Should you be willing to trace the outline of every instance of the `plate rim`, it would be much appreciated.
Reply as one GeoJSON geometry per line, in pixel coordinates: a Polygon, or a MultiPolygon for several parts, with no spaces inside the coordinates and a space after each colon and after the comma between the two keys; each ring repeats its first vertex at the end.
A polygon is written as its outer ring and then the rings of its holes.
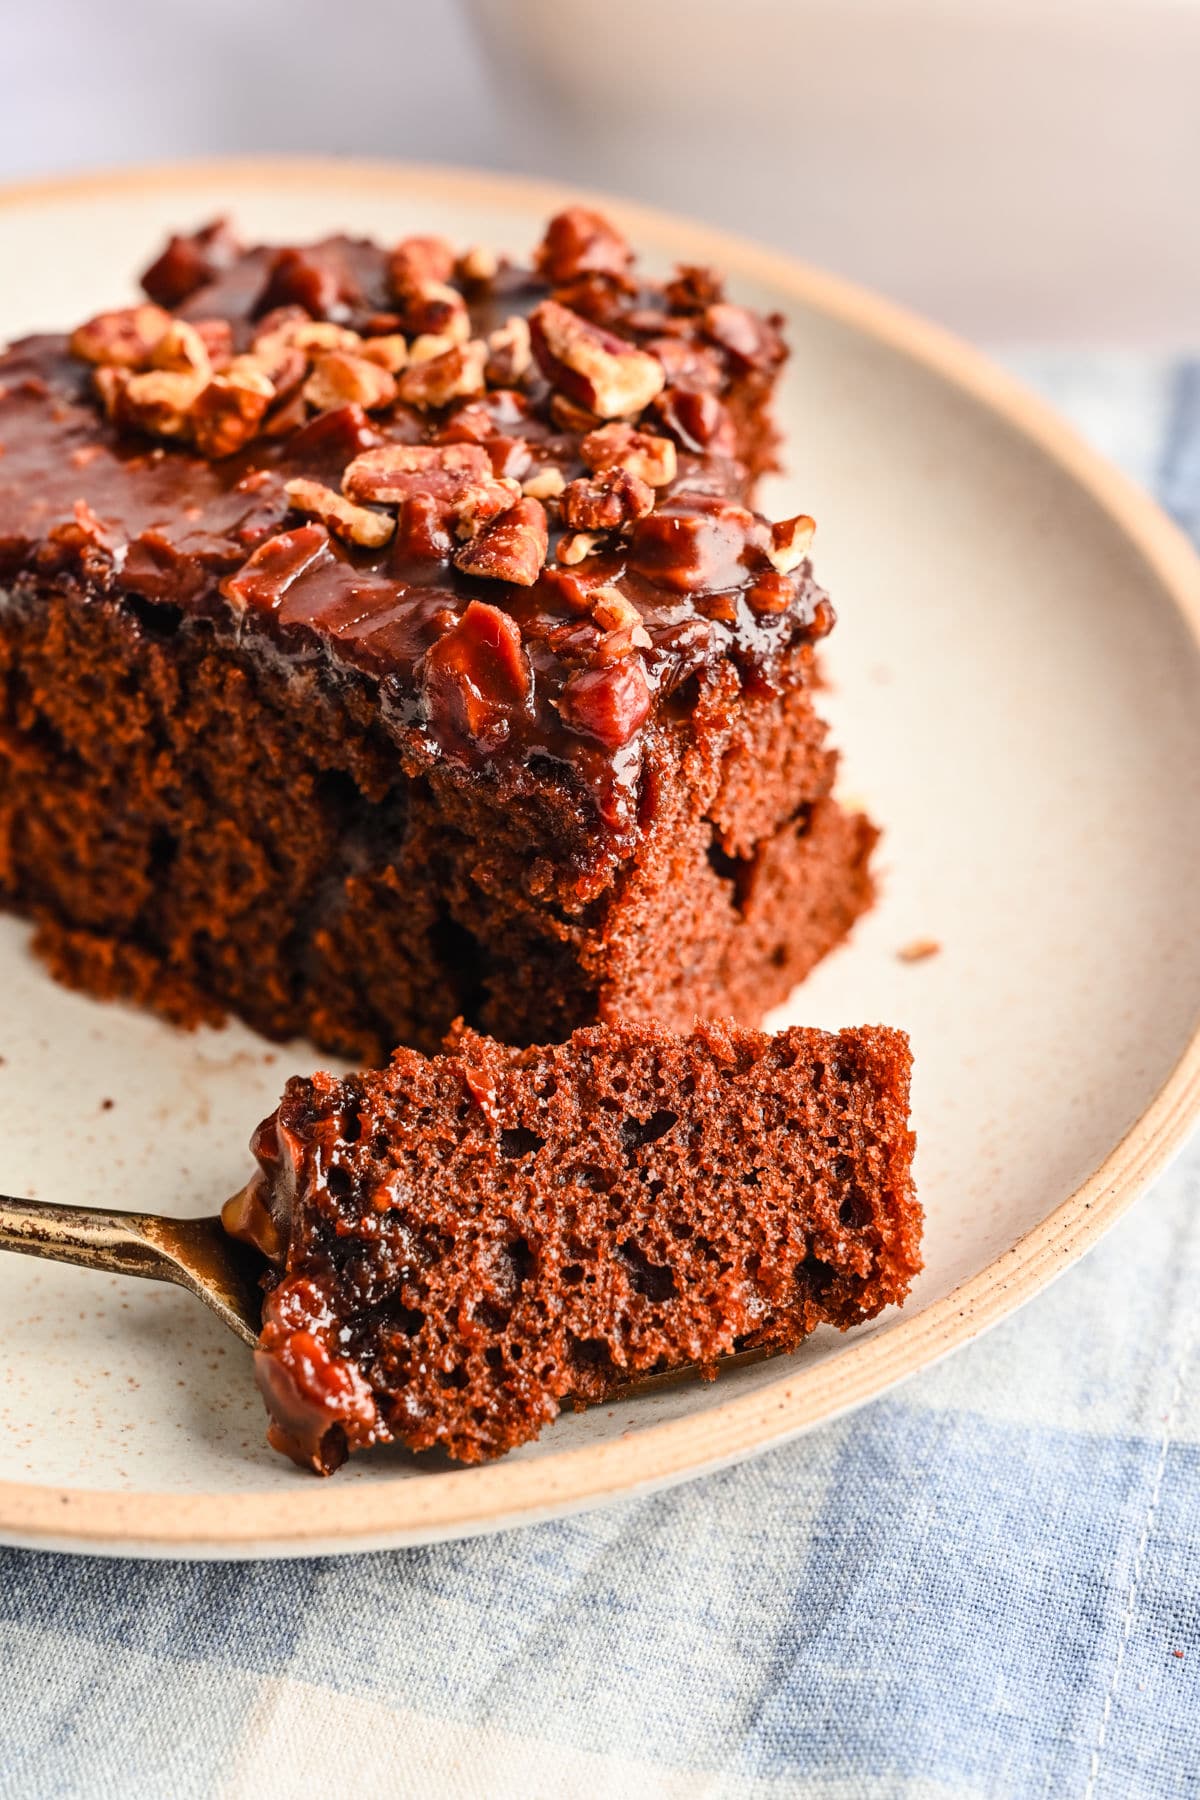
{"type": "MultiPolygon", "coordinates": [[[[1091,1175],[1034,1227],[946,1296],[846,1347],[819,1367],[788,1375],[691,1417],[664,1422],[602,1444],[375,1484],[304,1483],[291,1490],[232,1494],[105,1490],[0,1481],[0,1541],[34,1547],[124,1555],[250,1556],[342,1553],[492,1532],[649,1491],[728,1465],[865,1403],[979,1335],[1037,1293],[1095,1243],[1170,1160],[1200,1112],[1200,1018],[1182,1054],[1154,1097],[1091,1175]]],[[[1092,499],[1140,553],[1200,649],[1200,557],[1155,501],[1097,452],[1023,383],[949,331],[856,284],[739,236],[677,214],[570,184],[443,165],[356,158],[268,156],[206,159],[120,168],[0,185],[0,209],[17,209],[152,189],[252,185],[357,187],[548,214],[575,200],[598,205],[629,229],[734,274],[780,288],[791,298],[916,361],[1028,438],[1092,499]]]]}

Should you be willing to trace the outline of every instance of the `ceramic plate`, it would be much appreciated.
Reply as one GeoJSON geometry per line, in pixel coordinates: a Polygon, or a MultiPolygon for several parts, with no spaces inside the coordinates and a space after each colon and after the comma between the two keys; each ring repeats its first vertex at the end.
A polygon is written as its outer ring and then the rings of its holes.
{"type": "MultiPolygon", "coordinates": [[[[447,1537],[535,1520],[717,1467],[834,1416],[962,1344],[1038,1290],[1110,1225],[1182,1138],[1200,1094],[1200,944],[1190,905],[1200,883],[1200,564],[1156,509],[1007,377],[940,333],[837,281],[692,224],[616,204],[611,209],[654,266],[679,258],[723,265],[737,298],[787,313],[793,351],[780,401],[790,464],[766,503],[818,517],[818,567],[842,614],[829,651],[834,724],[845,751],[843,784],[884,826],[880,906],[774,1019],[829,1027],[887,1020],[912,1034],[927,1266],[904,1309],[846,1336],[822,1329],[794,1356],[562,1418],[538,1443],[489,1468],[467,1469],[378,1452],[321,1484],[269,1452],[246,1351],[182,1292],[0,1256],[6,1373],[0,1407],[0,1539],[128,1554],[240,1555],[337,1551],[447,1537]],[[899,953],[917,940],[937,940],[939,954],[908,962],[899,953]]],[[[131,1009],[97,1005],[54,986],[28,954],[25,927],[0,919],[0,1190],[132,1208],[211,1212],[247,1175],[246,1138],[290,1074],[319,1060],[307,1045],[271,1046],[239,1027],[182,1035],[131,1009]]],[[[342,228],[392,238],[423,229],[528,250],[562,193],[469,174],[375,166],[245,164],[132,174],[8,193],[0,202],[0,337],[77,320],[120,300],[166,230],[231,210],[248,233],[284,239],[342,228]]]]}

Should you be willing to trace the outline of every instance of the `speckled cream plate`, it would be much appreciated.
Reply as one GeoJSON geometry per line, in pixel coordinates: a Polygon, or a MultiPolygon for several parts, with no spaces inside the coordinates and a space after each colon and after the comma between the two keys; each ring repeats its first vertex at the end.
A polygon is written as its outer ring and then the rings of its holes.
{"type": "MultiPolygon", "coordinates": [[[[911,1032],[928,1266],[905,1308],[847,1336],[821,1331],[795,1356],[563,1418],[536,1444],[493,1466],[471,1470],[379,1452],[322,1484],[269,1453],[247,1354],[199,1305],[173,1290],[0,1255],[5,1380],[0,1398],[0,1540],[124,1554],[230,1556],[342,1551],[448,1537],[536,1520],[716,1468],[851,1408],[970,1339],[1032,1295],[1099,1237],[1179,1143],[1200,1099],[1200,943],[1191,908],[1200,884],[1200,564],[1159,512],[1010,379],[943,334],[840,282],[702,227],[614,203],[611,209],[655,265],[681,257],[725,266],[737,297],[787,313],[794,352],[780,401],[790,460],[768,503],[818,517],[818,566],[842,612],[829,657],[846,792],[863,798],[884,827],[882,904],[776,1019],[829,1026],[888,1020],[911,1032]],[[941,953],[909,963],[898,952],[928,938],[941,953]]],[[[0,1190],[153,1210],[210,1211],[245,1179],[247,1137],[290,1073],[318,1060],[307,1046],[272,1047],[240,1028],[181,1035],[134,1011],[97,1005],[55,987],[30,958],[23,926],[0,919],[0,1190]]],[[[292,163],[195,167],[103,177],[0,195],[0,336],[67,324],[120,299],[166,230],[230,210],[249,233],[286,239],[340,227],[394,237],[419,229],[527,250],[562,192],[473,174],[370,165],[292,163]]]]}

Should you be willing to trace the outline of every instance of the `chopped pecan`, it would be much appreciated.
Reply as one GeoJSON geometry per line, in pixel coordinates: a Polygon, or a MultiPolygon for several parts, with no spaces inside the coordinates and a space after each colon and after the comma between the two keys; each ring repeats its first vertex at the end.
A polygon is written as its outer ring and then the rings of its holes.
{"type": "Polygon", "coordinates": [[[292,304],[285,304],[260,314],[256,322],[256,336],[272,335],[286,327],[300,324],[309,325],[313,324],[311,317],[302,307],[292,304]]]}
{"type": "Polygon", "coordinates": [[[362,547],[377,548],[388,542],[394,533],[395,523],[391,517],[354,503],[321,483],[307,478],[296,478],[285,483],[285,491],[293,508],[317,519],[339,537],[362,547]]]}
{"type": "Polygon", "coordinates": [[[603,585],[592,590],[590,595],[592,616],[599,627],[606,632],[619,633],[630,632],[634,643],[640,647],[650,647],[651,640],[644,626],[641,613],[615,586],[603,585]]]}
{"type": "Polygon", "coordinates": [[[381,438],[362,409],[357,404],[347,404],[312,416],[295,434],[288,447],[289,458],[294,465],[307,466],[314,464],[343,467],[362,453],[381,444],[381,438]]]}
{"type": "Polygon", "coordinates": [[[600,637],[589,659],[593,667],[599,667],[630,656],[635,649],[652,648],[652,640],[644,625],[639,624],[605,632],[600,637]]]}
{"type": "Polygon", "coordinates": [[[441,337],[455,343],[465,342],[470,336],[470,319],[465,300],[458,290],[441,281],[426,281],[415,286],[405,294],[401,303],[400,322],[402,330],[411,338],[424,335],[441,337]]]}
{"type": "Polygon", "coordinates": [[[471,537],[490,519],[512,507],[521,494],[516,480],[495,478],[488,451],[473,442],[430,445],[384,445],[360,455],[344,470],[343,489],[354,500],[395,504],[420,499],[434,505],[444,525],[453,525],[459,539],[471,537]]]}
{"type": "Polygon", "coordinates": [[[227,220],[220,217],[195,233],[172,236],[161,254],[142,275],[141,284],[150,299],[167,308],[177,307],[224,269],[229,268],[241,253],[242,246],[227,220]]]}
{"type": "Polygon", "coordinates": [[[451,516],[457,536],[460,540],[473,540],[488,522],[509,511],[521,497],[519,482],[507,477],[485,479],[469,486],[451,503],[451,516]]]}
{"type": "Polygon", "coordinates": [[[501,326],[493,330],[487,338],[486,378],[492,386],[509,387],[519,382],[528,371],[532,359],[530,331],[528,321],[520,315],[513,315],[501,326]]]}
{"type": "Polygon", "coordinates": [[[279,344],[302,352],[307,356],[341,351],[362,354],[363,340],[357,332],[331,321],[310,319],[301,313],[284,319],[257,334],[253,344],[254,353],[265,357],[275,353],[279,344]]]}
{"type": "Polygon", "coordinates": [[[404,369],[409,359],[409,350],[407,341],[403,335],[398,333],[387,333],[363,340],[360,352],[361,356],[385,369],[394,375],[404,369]]]}
{"type": "Polygon", "coordinates": [[[753,513],[726,501],[717,499],[703,504],[698,500],[685,507],[659,509],[634,524],[629,553],[629,566],[652,581],[680,593],[721,593],[742,587],[746,576],[744,557],[749,535],[757,529],[753,513]]]}
{"type": "Polygon", "coordinates": [[[353,460],[343,473],[343,490],[357,501],[395,503],[421,493],[437,499],[454,500],[468,488],[491,478],[491,462],[486,452],[475,442],[431,445],[386,444],[366,451],[353,460]]]}
{"type": "Polygon", "coordinates": [[[627,301],[634,284],[611,275],[591,271],[582,275],[572,282],[555,287],[552,295],[555,300],[599,327],[616,327],[619,323],[623,326],[628,323],[627,301]]]}
{"type": "Polygon", "coordinates": [[[645,347],[654,353],[663,366],[667,385],[678,385],[705,393],[720,393],[726,385],[727,376],[721,355],[712,346],[698,342],[691,336],[684,338],[667,335],[649,340],[645,347]]]}
{"type": "Polygon", "coordinates": [[[107,365],[100,365],[94,368],[92,375],[92,384],[101,402],[107,417],[114,420],[118,417],[121,396],[131,377],[131,372],[126,368],[107,365]]]}
{"type": "Polygon", "coordinates": [[[663,427],[681,448],[693,454],[700,454],[714,445],[723,433],[732,448],[732,429],[726,409],[714,394],[673,384],[665,389],[655,401],[654,410],[663,427]]]}
{"type": "Polygon", "coordinates": [[[457,279],[472,286],[486,287],[494,280],[499,268],[498,260],[494,252],[483,246],[476,245],[469,248],[457,259],[454,269],[457,279]]]}
{"type": "Polygon", "coordinates": [[[648,484],[619,465],[613,465],[588,478],[580,478],[567,485],[562,498],[563,515],[568,524],[586,530],[597,531],[616,530],[651,512],[654,506],[654,491],[648,484]]]}
{"type": "Polygon", "coordinates": [[[455,564],[462,572],[479,577],[510,582],[523,587],[531,587],[536,583],[545,562],[548,546],[548,526],[545,510],[536,499],[523,498],[486,524],[473,541],[455,555],[455,564]]]}
{"type": "Polygon", "coordinates": [[[299,391],[294,392],[280,403],[271,407],[260,428],[260,435],[270,438],[277,438],[291,435],[304,427],[310,416],[307,405],[299,391]]]}
{"type": "Polygon", "coordinates": [[[670,439],[639,431],[624,420],[607,424],[588,434],[580,445],[580,453],[586,465],[595,472],[617,466],[653,487],[665,486],[675,479],[677,468],[676,446],[670,439]]]}
{"type": "Polygon", "coordinates": [[[482,445],[497,435],[498,426],[491,410],[483,399],[466,401],[453,409],[443,422],[435,437],[438,444],[469,442],[482,445]]]}
{"type": "Polygon", "coordinates": [[[202,455],[215,460],[234,454],[256,436],[276,391],[269,379],[253,365],[253,359],[236,358],[225,371],[215,377],[202,389],[192,408],[191,429],[196,446],[202,455]]]}
{"type": "Polygon", "coordinates": [[[155,345],[150,357],[151,368],[200,377],[207,380],[211,372],[211,359],[204,339],[194,326],[181,319],[173,319],[167,329],[155,345]]]}
{"type": "Polygon", "coordinates": [[[194,328],[205,348],[212,366],[221,366],[233,356],[233,331],[230,321],[220,318],[193,320],[194,328]]]}
{"type": "Polygon", "coordinates": [[[469,397],[485,390],[486,346],[477,339],[463,345],[459,345],[428,361],[408,367],[399,378],[399,397],[406,403],[421,409],[440,407],[455,399],[469,397]]]}
{"type": "Polygon", "coordinates": [[[771,544],[767,551],[769,559],[776,570],[782,575],[792,574],[807,557],[816,529],[815,521],[809,515],[799,515],[790,519],[774,523],[771,528],[771,544]]]}
{"type": "Polygon", "coordinates": [[[388,283],[394,295],[402,299],[415,288],[426,282],[448,282],[454,270],[454,254],[452,248],[444,239],[434,236],[413,236],[401,241],[390,253],[388,259],[388,283]]]}
{"type": "Polygon", "coordinates": [[[344,314],[347,302],[358,298],[357,289],[333,256],[310,249],[285,248],[276,252],[254,309],[255,313],[262,314],[283,305],[298,305],[316,319],[331,319],[344,314]]]}
{"type": "Polygon", "coordinates": [[[121,424],[135,427],[153,435],[168,438],[183,438],[190,434],[190,414],[206,384],[205,375],[165,370],[155,370],[131,375],[124,386],[117,403],[116,416],[121,424]]]}
{"type": "Polygon", "coordinates": [[[356,404],[369,411],[387,406],[396,399],[396,381],[388,370],[362,356],[341,351],[334,351],[317,358],[303,390],[306,400],[319,410],[346,404],[356,404]]]}
{"type": "Polygon", "coordinates": [[[541,468],[523,482],[523,492],[529,497],[543,500],[556,497],[562,493],[566,485],[562,469],[552,465],[541,468]]]}
{"type": "Polygon", "coordinates": [[[707,336],[727,352],[737,368],[769,370],[782,360],[785,352],[775,320],[762,317],[743,307],[726,302],[718,302],[708,306],[703,314],[704,329],[707,336]]]}
{"type": "Polygon", "coordinates": [[[563,431],[570,434],[583,436],[593,431],[602,423],[596,413],[579,405],[564,394],[554,393],[550,401],[550,412],[553,422],[563,431]]]}
{"type": "Polygon", "coordinates": [[[432,333],[423,333],[414,337],[409,345],[409,365],[415,365],[429,361],[452,350],[455,346],[456,340],[447,335],[432,333]]]}
{"type": "Polygon", "coordinates": [[[493,472],[498,478],[510,478],[520,482],[530,465],[531,453],[529,443],[524,438],[495,433],[486,440],[485,447],[491,460],[493,472]]]}
{"type": "Polygon", "coordinates": [[[76,357],[97,365],[137,369],[146,367],[155,348],[172,324],[171,316],[159,307],[149,303],[99,314],[77,328],[70,338],[70,351],[76,357]]]}
{"type": "Polygon", "coordinates": [[[532,677],[517,624],[511,616],[491,605],[472,600],[457,624],[428,650],[422,666],[422,696],[427,720],[445,735],[457,736],[487,753],[500,748],[510,737],[514,721],[527,711],[532,691],[532,677]]]}
{"type": "Polygon", "coordinates": [[[65,550],[78,553],[97,552],[111,556],[115,546],[115,539],[110,529],[84,500],[78,498],[73,505],[73,520],[61,522],[51,528],[48,534],[49,541],[65,550]]]}
{"type": "Polygon", "coordinates": [[[756,614],[777,615],[787,611],[796,599],[795,585],[782,573],[771,570],[760,576],[746,592],[747,602],[756,614]]]}
{"type": "Polygon", "coordinates": [[[603,215],[582,206],[571,206],[550,219],[544,238],[534,255],[534,266],[551,286],[560,286],[591,272],[624,278],[634,258],[626,240],[603,215]]]}
{"type": "Polygon", "coordinates": [[[328,532],[320,525],[308,525],[271,538],[258,546],[242,567],[221,582],[221,592],[238,608],[257,607],[271,611],[279,607],[293,583],[310,570],[332,560],[333,552],[328,532]]]}
{"type": "Polygon", "coordinates": [[[572,567],[586,560],[594,551],[602,540],[598,537],[589,533],[577,532],[565,534],[559,541],[556,550],[557,561],[561,564],[572,567]]]}
{"type": "Polygon", "coordinates": [[[593,594],[596,590],[568,569],[547,565],[542,578],[546,593],[553,604],[560,605],[570,612],[579,615],[590,615],[593,594]]]}
{"type": "Polygon", "coordinates": [[[593,324],[551,299],[540,304],[530,318],[534,353],[551,383],[605,419],[639,413],[660,392],[665,380],[662,364],[654,357],[593,324]]]}
{"type": "Polygon", "coordinates": [[[393,563],[398,567],[403,560],[444,562],[450,557],[455,546],[446,509],[443,503],[427,493],[416,493],[402,503],[397,518],[397,529],[391,553],[393,563]]]}
{"type": "Polygon", "coordinates": [[[669,304],[676,312],[690,312],[699,311],[722,301],[724,292],[722,277],[714,270],[700,265],[678,264],[674,278],[665,284],[664,293],[669,304]]]}
{"type": "Polygon", "coordinates": [[[644,722],[651,709],[652,697],[641,659],[630,656],[604,666],[585,670],[571,676],[565,684],[558,706],[563,721],[575,732],[595,738],[611,749],[617,749],[629,741],[644,722]]]}
{"type": "Polygon", "coordinates": [[[277,399],[293,393],[306,378],[309,368],[308,356],[301,349],[285,342],[280,335],[256,339],[253,350],[233,358],[221,372],[258,390],[263,380],[269,383],[277,399]]]}

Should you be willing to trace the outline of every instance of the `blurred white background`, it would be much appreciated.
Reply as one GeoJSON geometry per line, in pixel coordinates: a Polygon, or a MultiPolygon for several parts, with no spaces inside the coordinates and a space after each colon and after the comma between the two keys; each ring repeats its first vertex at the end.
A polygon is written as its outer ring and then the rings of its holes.
{"type": "Polygon", "coordinates": [[[7,1],[5,65],[17,75],[0,110],[0,177],[246,151],[379,155],[519,170],[613,190],[701,215],[863,280],[977,337],[1156,344],[1194,341],[1200,326],[1200,238],[1194,213],[1200,178],[1200,0],[422,0],[253,0],[102,0],[7,1]]]}

